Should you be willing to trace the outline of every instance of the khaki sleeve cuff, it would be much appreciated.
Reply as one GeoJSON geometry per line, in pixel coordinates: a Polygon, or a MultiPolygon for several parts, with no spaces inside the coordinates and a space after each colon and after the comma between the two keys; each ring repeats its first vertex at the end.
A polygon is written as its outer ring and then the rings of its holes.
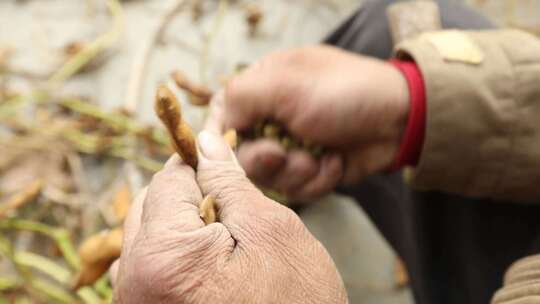
{"type": "Polygon", "coordinates": [[[424,34],[397,46],[396,53],[399,58],[412,58],[418,65],[425,79],[427,102],[427,124],[426,135],[419,165],[411,171],[412,186],[418,189],[443,191],[474,197],[489,197],[499,199],[526,200],[540,200],[540,42],[534,36],[514,30],[474,32],[443,31],[424,34]]]}

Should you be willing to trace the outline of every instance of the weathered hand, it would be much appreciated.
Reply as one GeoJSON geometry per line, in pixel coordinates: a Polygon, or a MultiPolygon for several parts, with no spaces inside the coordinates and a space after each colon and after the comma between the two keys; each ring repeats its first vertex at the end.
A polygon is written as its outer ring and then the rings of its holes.
{"type": "Polygon", "coordinates": [[[267,198],[248,181],[243,170],[238,166],[232,152],[220,137],[204,131],[199,137],[200,160],[197,174],[177,157],[171,158],[162,171],[155,175],[149,187],[136,200],[125,223],[125,239],[118,269],[112,278],[115,283],[115,299],[118,303],[347,303],[347,298],[343,283],[333,262],[324,248],[307,230],[298,217],[289,209],[267,198]],[[197,205],[204,195],[210,194],[215,197],[218,205],[220,222],[205,226],[200,218],[197,205]]]}
{"type": "MultiPolygon", "coordinates": [[[[399,147],[401,135],[405,127],[409,108],[407,82],[399,71],[386,62],[349,53],[332,47],[320,46],[276,52],[264,58],[233,79],[227,87],[222,102],[223,106],[212,114],[210,125],[216,130],[230,128],[241,130],[249,129],[259,121],[270,119],[282,124],[296,137],[330,148],[333,152],[317,160],[307,153],[299,150],[286,153],[275,140],[259,140],[242,144],[238,152],[238,158],[249,177],[262,186],[271,187],[286,193],[293,198],[308,199],[332,191],[339,182],[356,183],[366,176],[389,169],[399,147]]],[[[215,103],[220,104],[219,96],[215,103]]]]}

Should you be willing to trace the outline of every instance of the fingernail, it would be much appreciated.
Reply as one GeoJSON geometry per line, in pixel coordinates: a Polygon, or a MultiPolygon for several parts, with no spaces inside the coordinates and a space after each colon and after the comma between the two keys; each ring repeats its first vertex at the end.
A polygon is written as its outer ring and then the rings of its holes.
{"type": "Polygon", "coordinates": [[[210,160],[219,161],[227,161],[231,160],[231,151],[229,147],[222,137],[215,134],[209,131],[204,130],[200,133],[198,137],[198,143],[202,156],[210,160]]]}

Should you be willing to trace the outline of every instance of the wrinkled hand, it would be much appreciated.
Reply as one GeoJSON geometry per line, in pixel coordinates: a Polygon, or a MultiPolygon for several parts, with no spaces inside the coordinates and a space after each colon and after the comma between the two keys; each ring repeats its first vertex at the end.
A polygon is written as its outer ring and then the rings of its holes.
{"type": "Polygon", "coordinates": [[[116,303],[343,303],[347,302],[344,286],[333,262],[324,248],[307,230],[298,217],[289,209],[267,198],[248,181],[243,170],[238,166],[232,152],[220,137],[204,131],[198,139],[201,151],[198,174],[176,157],[171,158],[162,171],[155,175],[147,190],[137,198],[126,220],[124,244],[119,264],[113,274],[116,303]],[[216,197],[221,222],[205,226],[199,216],[198,204],[207,193],[216,197]]]}
{"type": "Polygon", "coordinates": [[[270,119],[281,123],[296,137],[330,148],[333,152],[317,160],[307,153],[299,150],[286,153],[276,141],[266,139],[242,144],[238,152],[239,161],[249,176],[258,184],[281,191],[293,198],[307,199],[319,196],[333,190],[340,181],[347,184],[359,182],[365,176],[386,170],[390,167],[399,147],[401,135],[405,127],[409,108],[407,83],[399,71],[386,62],[349,53],[332,47],[320,46],[276,52],[264,58],[233,79],[226,88],[225,96],[217,97],[208,126],[217,132],[230,128],[241,130],[249,129],[259,121],[270,119]]]}

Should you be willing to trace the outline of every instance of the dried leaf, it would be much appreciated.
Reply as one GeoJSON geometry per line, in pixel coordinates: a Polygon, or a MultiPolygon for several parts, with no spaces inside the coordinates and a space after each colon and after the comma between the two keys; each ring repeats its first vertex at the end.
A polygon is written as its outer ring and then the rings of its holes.
{"type": "MultiPolygon", "coordinates": [[[[63,52],[65,56],[65,61],[66,63],[83,53],[81,52],[89,52],[86,50],[92,47],[92,42],[80,41],[73,41],[66,44],[63,48],[63,52]]],[[[113,53],[111,49],[108,49],[101,52],[96,53],[90,60],[77,71],[77,73],[82,73],[92,71],[102,66],[113,53]]]]}

